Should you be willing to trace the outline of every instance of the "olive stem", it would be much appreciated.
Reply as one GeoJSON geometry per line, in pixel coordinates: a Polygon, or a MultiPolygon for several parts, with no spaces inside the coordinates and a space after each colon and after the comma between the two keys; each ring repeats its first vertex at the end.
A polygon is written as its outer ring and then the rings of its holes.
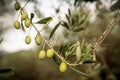
{"type": "Polygon", "coordinates": [[[43,50],[44,50],[45,47],[45,43],[43,43],[42,51],[43,50]]]}
{"type": "Polygon", "coordinates": [[[44,27],[38,32],[41,32],[47,27],[49,23],[45,24],[44,27]]]}
{"type": "Polygon", "coordinates": [[[31,25],[28,33],[28,35],[29,35],[31,31],[32,27],[31,25]]]}
{"type": "Polygon", "coordinates": [[[23,8],[27,5],[30,0],[27,0],[23,7],[23,8]]]}

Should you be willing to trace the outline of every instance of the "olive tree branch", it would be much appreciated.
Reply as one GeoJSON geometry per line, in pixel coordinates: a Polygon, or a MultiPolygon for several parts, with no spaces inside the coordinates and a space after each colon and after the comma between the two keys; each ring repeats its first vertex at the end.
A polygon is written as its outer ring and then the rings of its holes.
{"type": "Polygon", "coordinates": [[[119,22],[120,18],[120,10],[117,10],[115,16],[111,21],[107,28],[106,29],[98,40],[93,47],[92,54],[94,54],[96,50],[105,39],[110,33],[117,23],[119,22]]]}
{"type": "MultiPolygon", "coordinates": [[[[52,49],[53,49],[55,54],[59,59],[67,64],[67,65],[72,66],[77,66],[83,64],[81,63],[71,63],[66,60],[65,59],[64,57],[57,52],[49,42],[50,41],[46,41],[48,40],[46,39],[43,37],[42,36],[43,41],[52,49]]],[[[37,32],[37,33],[41,35],[39,31],[34,24],[35,23],[31,23],[33,27],[37,32]]]]}

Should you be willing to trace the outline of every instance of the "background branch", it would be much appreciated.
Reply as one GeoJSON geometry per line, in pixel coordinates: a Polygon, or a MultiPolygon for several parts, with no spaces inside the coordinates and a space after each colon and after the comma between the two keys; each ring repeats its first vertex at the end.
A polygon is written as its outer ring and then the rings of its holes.
{"type": "Polygon", "coordinates": [[[96,50],[104,40],[110,33],[117,23],[119,22],[120,18],[120,10],[117,10],[114,18],[113,18],[108,26],[101,36],[93,47],[92,54],[94,54],[96,50]]]}

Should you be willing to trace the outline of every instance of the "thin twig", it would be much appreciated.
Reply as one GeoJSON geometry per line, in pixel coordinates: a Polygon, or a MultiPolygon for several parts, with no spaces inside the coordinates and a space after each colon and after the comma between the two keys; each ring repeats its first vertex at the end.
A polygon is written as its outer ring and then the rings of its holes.
{"type": "Polygon", "coordinates": [[[117,10],[116,13],[115,17],[113,18],[109,25],[103,33],[96,43],[93,47],[92,54],[94,54],[96,50],[105,39],[110,33],[117,23],[119,22],[120,18],[120,10],[117,10]]]}

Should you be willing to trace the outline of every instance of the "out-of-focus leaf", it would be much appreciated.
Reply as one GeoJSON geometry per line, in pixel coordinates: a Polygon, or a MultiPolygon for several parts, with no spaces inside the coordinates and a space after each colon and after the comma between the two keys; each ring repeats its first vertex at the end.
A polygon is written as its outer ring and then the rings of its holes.
{"type": "Polygon", "coordinates": [[[79,24],[80,25],[86,24],[87,20],[88,22],[89,13],[88,11],[88,14],[83,14],[80,19],[79,24]]]}
{"type": "Polygon", "coordinates": [[[68,45],[66,44],[62,45],[61,45],[59,49],[60,54],[64,57],[65,57],[66,50],[67,52],[68,50],[68,45]]]}
{"type": "Polygon", "coordinates": [[[57,29],[61,23],[62,22],[60,22],[56,24],[49,37],[49,40],[51,38],[57,29]]]}
{"type": "Polygon", "coordinates": [[[76,72],[82,76],[89,77],[90,77],[90,74],[85,73],[71,66],[68,67],[72,68],[70,69],[76,72]]]}
{"type": "Polygon", "coordinates": [[[86,53],[89,54],[91,49],[91,45],[89,43],[86,48],[86,53]]]}
{"type": "Polygon", "coordinates": [[[4,38],[0,39],[0,45],[2,43],[3,39],[4,38]]]}
{"type": "Polygon", "coordinates": [[[69,8],[68,11],[69,16],[71,16],[71,12],[69,8]]]}
{"type": "Polygon", "coordinates": [[[81,50],[83,50],[85,43],[84,39],[81,44],[81,50]]]}
{"type": "Polygon", "coordinates": [[[74,3],[74,7],[78,1],[79,0],[75,0],[74,3]]]}
{"type": "Polygon", "coordinates": [[[59,13],[60,11],[60,9],[58,8],[54,10],[57,12],[55,13],[59,13]]]}
{"type": "Polygon", "coordinates": [[[74,28],[73,31],[75,32],[79,32],[84,30],[84,28],[82,27],[77,27],[79,28],[74,28]]]}
{"type": "Polygon", "coordinates": [[[69,26],[67,22],[63,21],[61,23],[62,26],[68,29],[69,29],[69,26]]]}
{"type": "Polygon", "coordinates": [[[90,59],[91,58],[90,54],[91,55],[90,53],[91,49],[91,45],[89,43],[86,47],[86,49],[84,54],[84,56],[82,52],[82,57],[81,62],[83,63],[85,61],[90,59]]]}
{"type": "Polygon", "coordinates": [[[87,14],[83,14],[81,17],[80,21],[84,21],[86,19],[88,15],[87,14]]]}
{"type": "Polygon", "coordinates": [[[21,26],[23,31],[25,31],[25,29],[23,25],[23,21],[21,19],[21,26]]]}
{"type": "Polygon", "coordinates": [[[73,55],[77,46],[75,42],[74,44],[70,44],[68,45],[68,49],[65,54],[65,56],[66,58],[73,55]]]}
{"type": "Polygon", "coordinates": [[[31,21],[34,17],[34,13],[31,13],[30,18],[31,21]]]}
{"type": "Polygon", "coordinates": [[[0,73],[4,73],[12,71],[12,69],[10,68],[3,68],[5,69],[0,69],[0,73]]]}
{"type": "Polygon", "coordinates": [[[12,72],[10,73],[6,73],[2,75],[0,75],[0,80],[8,80],[16,73],[12,72]]]}
{"type": "Polygon", "coordinates": [[[48,17],[44,18],[36,22],[36,24],[44,24],[48,23],[53,20],[52,17],[48,17]]]}
{"type": "Polygon", "coordinates": [[[66,13],[65,17],[66,16],[68,22],[70,23],[70,18],[66,13]]]}
{"type": "Polygon", "coordinates": [[[91,50],[91,45],[89,43],[86,47],[85,55],[83,59],[83,62],[88,58],[91,50]]]}
{"type": "Polygon", "coordinates": [[[92,59],[88,59],[90,60],[85,60],[84,63],[97,63],[97,61],[92,59]]]}
{"type": "Polygon", "coordinates": [[[11,77],[12,75],[13,77],[14,73],[13,69],[9,68],[2,68],[4,69],[0,69],[1,76],[0,74],[0,80],[9,80],[11,77]]]}
{"type": "Polygon", "coordinates": [[[60,65],[60,61],[54,54],[53,59],[53,60],[56,64],[60,65]]]}
{"type": "Polygon", "coordinates": [[[78,25],[79,23],[79,15],[78,14],[74,14],[73,16],[72,14],[72,25],[78,25]]]}
{"type": "Polygon", "coordinates": [[[81,25],[85,22],[85,18],[83,21],[82,19],[79,23],[79,25],[81,25]]]}
{"type": "Polygon", "coordinates": [[[80,42],[78,41],[76,45],[77,45],[76,50],[76,62],[78,62],[81,58],[81,53],[80,42]]]}

